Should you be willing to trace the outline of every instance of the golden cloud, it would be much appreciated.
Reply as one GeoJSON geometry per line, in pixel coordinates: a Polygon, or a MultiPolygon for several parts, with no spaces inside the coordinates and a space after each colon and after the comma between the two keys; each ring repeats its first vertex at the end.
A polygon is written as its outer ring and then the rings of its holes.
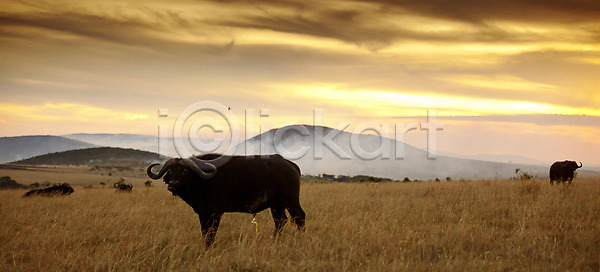
{"type": "Polygon", "coordinates": [[[143,114],[117,111],[83,104],[69,103],[52,103],[48,102],[41,105],[24,105],[18,104],[0,103],[0,114],[5,117],[22,121],[22,122],[39,121],[65,121],[94,122],[100,123],[130,121],[143,120],[149,119],[149,115],[143,114]]]}
{"type": "MultiPolygon", "coordinates": [[[[294,85],[288,84],[270,85],[277,93],[291,93],[291,95],[301,99],[327,101],[332,104],[349,108],[359,108],[371,116],[387,117],[400,116],[422,115],[425,109],[436,109],[442,114],[448,116],[471,116],[505,114],[509,115],[522,114],[555,114],[600,116],[600,109],[557,105],[532,101],[485,99],[463,96],[442,95],[415,90],[395,91],[359,89],[349,89],[340,84],[325,83],[312,85],[294,85]]],[[[520,85],[529,86],[521,81],[517,81],[520,85]]]]}

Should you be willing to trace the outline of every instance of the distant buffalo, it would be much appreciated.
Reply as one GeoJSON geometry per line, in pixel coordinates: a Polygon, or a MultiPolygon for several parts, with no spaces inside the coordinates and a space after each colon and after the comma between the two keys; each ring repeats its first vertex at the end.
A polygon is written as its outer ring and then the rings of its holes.
{"type": "Polygon", "coordinates": [[[34,189],[27,192],[24,196],[25,197],[36,196],[55,196],[68,195],[74,192],[74,189],[67,183],[63,183],[56,186],[53,186],[41,189],[34,189]]]}
{"type": "Polygon", "coordinates": [[[119,183],[115,183],[113,187],[119,191],[132,191],[133,185],[131,183],[127,184],[119,183]]]}
{"type": "Polygon", "coordinates": [[[570,185],[574,176],[574,174],[577,169],[582,167],[582,163],[580,161],[579,165],[574,161],[564,160],[566,161],[558,161],[552,164],[550,168],[549,175],[551,185],[555,181],[559,183],[568,181],[570,185]]]}

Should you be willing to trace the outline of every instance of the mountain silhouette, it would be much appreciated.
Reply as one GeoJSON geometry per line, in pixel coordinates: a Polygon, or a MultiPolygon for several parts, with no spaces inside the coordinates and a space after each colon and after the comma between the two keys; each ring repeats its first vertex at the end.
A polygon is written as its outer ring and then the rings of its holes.
{"type": "Polygon", "coordinates": [[[285,158],[287,153],[292,155],[287,157],[298,164],[304,173],[311,174],[323,174],[366,175],[386,177],[397,179],[405,178],[427,180],[451,178],[452,179],[504,179],[514,177],[516,167],[535,176],[543,177],[547,176],[547,167],[520,164],[492,162],[444,156],[437,156],[433,159],[429,159],[427,151],[390,139],[371,134],[355,134],[326,127],[306,125],[293,125],[285,127],[273,129],[249,139],[239,145],[236,154],[251,155],[281,153],[285,158]],[[315,137],[320,129],[324,138],[331,133],[332,138],[329,145],[339,147],[339,151],[336,147],[331,148],[317,140],[315,144],[315,137]],[[362,156],[361,151],[369,153],[381,153],[376,158],[362,156]],[[400,155],[395,151],[398,144],[404,152],[400,155]],[[322,150],[322,156],[319,151],[315,152],[315,147],[322,150]],[[351,143],[354,136],[355,144],[351,143]],[[305,155],[299,157],[300,152],[305,155]]]}
{"type": "Polygon", "coordinates": [[[6,137],[0,137],[0,163],[4,163],[28,158],[39,155],[70,150],[95,147],[96,145],[59,136],[43,136],[28,136],[6,137]]]}

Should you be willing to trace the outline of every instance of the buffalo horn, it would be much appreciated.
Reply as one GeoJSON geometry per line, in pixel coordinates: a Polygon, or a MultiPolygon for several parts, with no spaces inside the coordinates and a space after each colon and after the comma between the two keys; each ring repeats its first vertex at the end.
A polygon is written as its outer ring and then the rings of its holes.
{"type": "Polygon", "coordinates": [[[581,162],[578,163],[581,165],[578,165],[578,168],[581,168],[583,166],[581,162]]]}
{"type": "Polygon", "coordinates": [[[159,163],[151,164],[147,169],[147,175],[154,180],[159,179],[168,171],[171,166],[177,163],[175,159],[170,159],[168,160],[167,160],[161,169],[158,174],[156,174],[152,172],[152,168],[155,166],[160,165],[159,163]]]}
{"type": "Polygon", "coordinates": [[[209,179],[213,177],[217,172],[217,168],[212,164],[203,161],[193,157],[189,158],[191,159],[183,159],[182,161],[195,172],[201,177],[205,179],[209,179]],[[202,168],[208,168],[211,170],[208,173],[203,171],[202,168]]]}

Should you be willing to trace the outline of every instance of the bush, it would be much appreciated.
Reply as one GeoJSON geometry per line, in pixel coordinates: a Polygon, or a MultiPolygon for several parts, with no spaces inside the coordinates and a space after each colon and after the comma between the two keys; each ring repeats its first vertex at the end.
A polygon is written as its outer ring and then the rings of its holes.
{"type": "Polygon", "coordinates": [[[516,168],[515,171],[515,177],[512,179],[529,180],[530,180],[535,177],[526,172],[521,171],[521,169],[520,168],[516,168]]]}
{"type": "Polygon", "coordinates": [[[0,189],[23,189],[28,187],[24,185],[16,182],[16,181],[12,179],[8,176],[2,176],[4,177],[0,177],[0,189]]]}

